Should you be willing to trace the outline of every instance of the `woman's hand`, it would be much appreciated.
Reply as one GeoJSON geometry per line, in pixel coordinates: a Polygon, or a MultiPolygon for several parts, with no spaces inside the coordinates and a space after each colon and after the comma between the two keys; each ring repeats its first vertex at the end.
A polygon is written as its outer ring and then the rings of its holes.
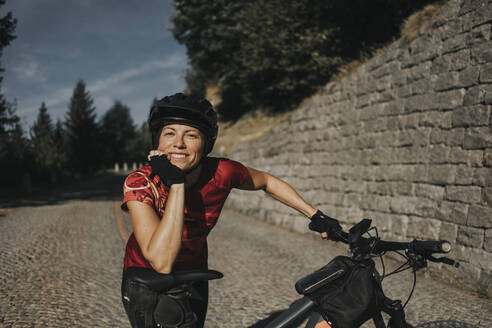
{"type": "Polygon", "coordinates": [[[186,176],[185,172],[170,162],[166,155],[161,152],[157,151],[150,151],[148,159],[149,157],[151,167],[154,174],[158,175],[165,185],[170,186],[174,184],[181,184],[185,182],[185,178],[186,176]]]}
{"type": "Polygon", "coordinates": [[[167,156],[164,152],[157,150],[151,150],[148,155],[147,158],[147,159],[150,163],[151,157],[155,156],[166,155],[167,158],[167,156]]]}

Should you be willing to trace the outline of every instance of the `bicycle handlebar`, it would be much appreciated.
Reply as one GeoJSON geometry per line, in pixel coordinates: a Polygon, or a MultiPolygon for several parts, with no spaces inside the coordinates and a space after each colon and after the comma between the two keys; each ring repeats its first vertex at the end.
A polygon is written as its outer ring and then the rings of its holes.
{"type": "Polygon", "coordinates": [[[347,232],[341,230],[334,233],[336,241],[340,241],[350,245],[350,249],[364,255],[379,255],[387,251],[406,251],[423,256],[426,259],[435,262],[439,262],[456,266],[460,264],[450,259],[444,257],[438,258],[433,257],[432,254],[441,253],[439,254],[449,253],[451,249],[451,245],[447,240],[433,241],[428,241],[414,240],[410,242],[401,242],[387,241],[374,237],[367,238],[363,237],[354,238],[347,232]]]}

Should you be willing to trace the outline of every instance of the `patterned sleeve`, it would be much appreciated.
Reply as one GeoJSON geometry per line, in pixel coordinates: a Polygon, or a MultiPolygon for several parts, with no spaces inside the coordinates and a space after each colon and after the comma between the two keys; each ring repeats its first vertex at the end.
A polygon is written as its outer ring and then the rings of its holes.
{"type": "Polygon", "coordinates": [[[121,206],[122,210],[128,213],[128,209],[127,204],[128,201],[138,201],[149,205],[154,208],[154,197],[151,185],[147,177],[141,172],[136,171],[130,174],[126,179],[124,183],[123,190],[124,197],[121,206]]]}
{"type": "Polygon", "coordinates": [[[228,166],[232,169],[230,170],[231,174],[230,176],[231,178],[231,188],[237,188],[244,184],[248,179],[250,177],[248,169],[242,164],[236,161],[232,160],[228,160],[228,166]]]}

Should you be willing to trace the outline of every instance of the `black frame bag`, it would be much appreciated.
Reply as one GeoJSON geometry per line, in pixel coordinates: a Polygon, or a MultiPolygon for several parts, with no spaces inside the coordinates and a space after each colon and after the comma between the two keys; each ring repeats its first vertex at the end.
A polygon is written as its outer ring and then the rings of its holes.
{"type": "Polygon", "coordinates": [[[309,275],[299,280],[295,286],[298,293],[305,295],[315,303],[318,311],[326,321],[330,322],[333,327],[338,328],[349,328],[358,327],[371,318],[378,312],[380,308],[382,291],[375,278],[376,271],[374,262],[370,259],[360,261],[356,261],[344,256],[338,256],[325,266],[309,275]]]}

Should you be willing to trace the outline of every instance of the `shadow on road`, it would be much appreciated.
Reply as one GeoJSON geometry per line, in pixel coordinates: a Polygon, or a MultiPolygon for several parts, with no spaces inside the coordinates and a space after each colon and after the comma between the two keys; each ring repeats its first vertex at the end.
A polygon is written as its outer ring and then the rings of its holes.
{"type": "MultiPolygon", "coordinates": [[[[15,207],[52,205],[71,200],[79,199],[90,200],[113,200],[122,198],[122,188],[126,175],[108,173],[104,173],[97,176],[91,177],[81,180],[70,182],[63,185],[54,186],[50,185],[41,186],[37,186],[35,191],[29,194],[17,191],[13,188],[7,192],[3,192],[0,196],[0,208],[15,208],[15,207]]],[[[0,209],[0,216],[4,215],[0,209]]]]}

